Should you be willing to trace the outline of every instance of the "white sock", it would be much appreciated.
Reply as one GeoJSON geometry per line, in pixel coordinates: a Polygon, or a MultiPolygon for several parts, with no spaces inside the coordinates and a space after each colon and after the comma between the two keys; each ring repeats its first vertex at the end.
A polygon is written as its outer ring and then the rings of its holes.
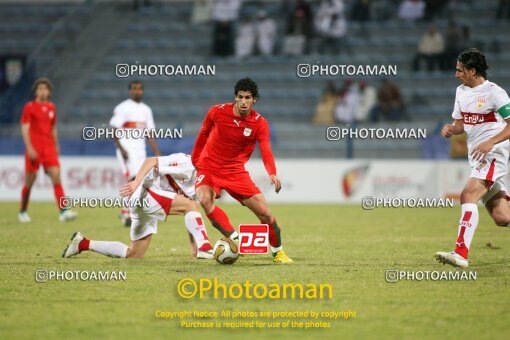
{"type": "Polygon", "coordinates": [[[470,246],[472,242],[474,234],[478,225],[479,217],[478,208],[477,204],[473,203],[466,203],[461,205],[462,213],[461,218],[459,222],[458,235],[455,252],[463,257],[467,259],[470,246]]]}
{"type": "Polygon", "coordinates": [[[235,231],[228,237],[233,240],[234,240],[234,241],[239,239],[239,234],[235,231]]]}
{"type": "Polygon", "coordinates": [[[121,258],[125,258],[128,250],[128,246],[120,242],[104,241],[96,241],[90,240],[89,249],[95,252],[111,257],[121,258]]]}
{"type": "Polygon", "coordinates": [[[203,220],[202,216],[199,212],[193,211],[189,211],[184,217],[186,227],[188,231],[194,238],[198,248],[199,248],[205,243],[209,242],[209,241],[203,220]]]}
{"type": "Polygon", "coordinates": [[[277,253],[279,251],[283,250],[283,246],[282,245],[278,247],[272,247],[271,245],[271,249],[272,253],[277,253]]]}

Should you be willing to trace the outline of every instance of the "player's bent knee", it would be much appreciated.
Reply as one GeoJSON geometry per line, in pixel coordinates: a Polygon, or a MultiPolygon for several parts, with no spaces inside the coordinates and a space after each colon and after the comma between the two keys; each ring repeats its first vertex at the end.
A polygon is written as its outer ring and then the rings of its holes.
{"type": "Polygon", "coordinates": [[[186,198],[186,202],[183,207],[183,211],[185,214],[192,211],[199,212],[199,208],[194,201],[187,199],[186,198]]]}
{"type": "Polygon", "coordinates": [[[201,206],[208,212],[212,211],[212,210],[214,206],[214,201],[213,196],[209,194],[205,194],[198,197],[198,200],[201,206]]]}
{"type": "Polygon", "coordinates": [[[461,204],[470,203],[474,203],[476,200],[475,196],[472,192],[465,190],[461,193],[460,200],[461,204]]]}
{"type": "Polygon", "coordinates": [[[266,209],[257,214],[257,216],[262,223],[269,224],[272,222],[273,218],[273,216],[269,209],[266,209]]]}
{"type": "Polygon", "coordinates": [[[191,211],[198,211],[198,207],[196,203],[182,195],[178,194],[173,200],[171,208],[169,212],[169,215],[182,215],[187,213],[191,211]]]}
{"type": "Polygon", "coordinates": [[[60,179],[60,175],[59,173],[55,174],[56,173],[50,173],[49,176],[51,180],[54,185],[60,184],[61,180],[60,179]]]}
{"type": "Polygon", "coordinates": [[[131,251],[131,249],[128,249],[128,251],[126,255],[126,258],[137,259],[142,259],[144,258],[144,254],[143,253],[139,253],[131,251]]]}
{"type": "Polygon", "coordinates": [[[35,181],[37,177],[37,173],[33,173],[29,172],[25,174],[25,186],[30,187],[32,187],[35,182],[35,181]]]}

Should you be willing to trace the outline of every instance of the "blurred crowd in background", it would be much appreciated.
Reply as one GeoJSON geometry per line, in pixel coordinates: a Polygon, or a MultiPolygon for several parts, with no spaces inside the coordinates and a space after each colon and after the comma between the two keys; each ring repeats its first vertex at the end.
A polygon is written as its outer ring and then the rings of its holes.
{"type": "MultiPolygon", "coordinates": [[[[128,0],[114,2],[86,0],[82,3],[46,3],[42,0],[36,4],[2,3],[0,7],[0,97],[0,152],[10,153],[21,148],[17,126],[22,104],[31,97],[31,85],[36,76],[49,76],[56,85],[55,99],[60,111],[59,120],[63,138],[69,138],[63,149],[68,154],[102,154],[104,148],[77,140],[75,131],[86,121],[92,123],[106,121],[114,104],[126,96],[124,84],[111,72],[118,63],[175,64],[215,63],[221,71],[213,78],[187,79],[184,87],[161,77],[146,77],[147,100],[162,123],[192,126],[202,118],[203,107],[217,101],[231,98],[230,84],[248,73],[256,77],[264,91],[258,108],[272,123],[272,133],[280,141],[274,145],[279,153],[288,157],[297,155],[336,156],[342,152],[343,145],[324,144],[315,137],[324,127],[332,124],[389,125],[407,126],[426,125],[432,130],[449,120],[457,83],[454,77],[456,56],[465,48],[478,47],[488,55],[491,75],[505,88],[510,78],[510,68],[505,64],[509,54],[504,48],[510,41],[507,35],[510,19],[510,0],[488,0],[482,3],[472,0],[193,0],[186,1],[128,0]],[[301,63],[315,64],[398,65],[398,76],[313,76],[305,81],[289,70],[301,63]]],[[[354,157],[391,157],[394,143],[354,144],[354,157]]],[[[435,129],[432,138],[430,157],[442,158],[445,140],[432,141],[439,131],[435,129]]],[[[407,143],[408,153],[404,157],[429,157],[417,150],[420,146],[407,143]]],[[[462,139],[452,142],[452,148],[464,152],[462,139]]],[[[168,144],[167,149],[182,147],[168,144]]]]}

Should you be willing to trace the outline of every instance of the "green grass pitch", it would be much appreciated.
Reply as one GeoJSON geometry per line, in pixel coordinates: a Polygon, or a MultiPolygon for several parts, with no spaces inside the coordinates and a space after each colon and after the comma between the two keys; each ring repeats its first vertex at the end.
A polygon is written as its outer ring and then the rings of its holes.
{"type": "MultiPolygon", "coordinates": [[[[510,338],[509,318],[510,312],[510,231],[494,225],[485,211],[481,209],[480,222],[471,250],[471,270],[477,272],[477,281],[404,281],[390,284],[385,281],[385,270],[392,269],[415,271],[458,270],[435,263],[433,252],[451,250],[454,244],[460,208],[446,209],[379,209],[365,212],[360,206],[315,205],[275,205],[271,207],[281,226],[286,252],[296,261],[292,266],[273,266],[270,256],[246,256],[232,266],[222,266],[212,261],[198,261],[191,259],[183,218],[177,215],[159,224],[159,229],[144,260],[124,260],[108,258],[91,252],[81,254],[71,259],[61,259],[61,253],[73,232],[80,231],[91,239],[129,241],[129,230],[120,225],[116,209],[79,209],[79,219],[68,223],[59,223],[54,203],[31,203],[29,211],[33,221],[29,224],[18,224],[16,215],[18,203],[0,203],[0,339],[30,338],[138,338],[207,339],[222,335],[238,338],[273,338],[291,336],[298,339],[347,338],[510,338]],[[195,310],[220,311],[226,309],[237,311],[356,311],[356,318],[330,321],[331,329],[182,329],[179,320],[155,318],[155,311],[182,311],[195,310]],[[312,300],[264,300],[196,298],[187,300],[177,296],[176,283],[184,277],[217,279],[224,283],[243,283],[248,280],[253,283],[330,283],[334,289],[332,299],[312,300]],[[121,270],[127,273],[127,281],[53,281],[36,284],[33,273],[38,269],[57,270],[121,270]]],[[[234,224],[258,222],[246,208],[235,205],[223,205],[234,224]]],[[[219,238],[219,233],[207,224],[212,242],[219,238]]]]}

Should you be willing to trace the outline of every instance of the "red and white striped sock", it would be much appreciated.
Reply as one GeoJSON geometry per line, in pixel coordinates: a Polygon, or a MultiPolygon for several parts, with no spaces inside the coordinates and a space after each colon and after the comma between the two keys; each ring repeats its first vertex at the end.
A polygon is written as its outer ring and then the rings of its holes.
{"type": "MultiPolygon", "coordinates": [[[[205,226],[203,222],[203,219],[200,213],[195,211],[189,211],[184,217],[186,227],[188,231],[194,238],[198,248],[201,248],[205,244],[210,244],[205,226]]],[[[210,250],[208,249],[201,249],[204,250],[210,250]]]]}
{"type": "Polygon", "coordinates": [[[466,203],[461,205],[462,213],[461,218],[459,222],[458,237],[456,243],[456,247],[455,252],[460,255],[467,260],[470,246],[472,242],[474,234],[478,225],[479,217],[478,208],[477,204],[473,203],[466,203]]]}

